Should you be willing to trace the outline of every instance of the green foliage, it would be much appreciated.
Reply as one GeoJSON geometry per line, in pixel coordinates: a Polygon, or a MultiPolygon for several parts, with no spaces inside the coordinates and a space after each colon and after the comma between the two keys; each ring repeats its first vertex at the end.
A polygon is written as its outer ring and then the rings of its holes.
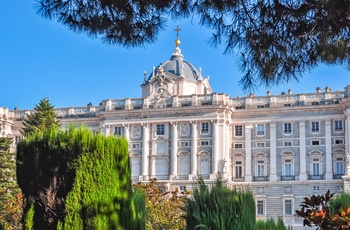
{"type": "Polygon", "coordinates": [[[50,129],[28,135],[26,139],[18,143],[17,150],[17,174],[19,184],[26,198],[26,215],[33,210],[33,229],[55,229],[59,228],[70,229],[131,229],[138,224],[132,201],[131,183],[128,152],[126,140],[115,137],[106,137],[100,134],[94,135],[85,127],[77,128],[71,125],[67,130],[61,131],[50,129]]]}
{"type": "Polygon", "coordinates": [[[185,208],[186,212],[184,216],[187,225],[185,229],[209,229],[213,230],[217,229],[224,230],[234,229],[239,230],[254,229],[255,221],[255,203],[251,191],[245,190],[230,189],[224,186],[221,180],[217,180],[215,184],[211,187],[208,187],[201,178],[198,183],[198,188],[195,188],[192,195],[188,200],[185,208]]]}
{"type": "Polygon", "coordinates": [[[17,184],[16,179],[16,168],[15,157],[14,153],[10,153],[10,145],[12,142],[12,138],[0,138],[0,223],[4,228],[8,230],[21,228],[22,208],[22,197],[21,192],[17,184]]]}
{"type": "Polygon", "coordinates": [[[27,116],[23,122],[23,127],[21,131],[22,134],[26,136],[35,132],[42,131],[49,129],[58,129],[60,125],[59,121],[56,118],[57,115],[53,107],[47,98],[43,98],[45,99],[40,100],[39,104],[35,105],[34,112],[30,114],[27,114],[27,116]]]}
{"type": "Polygon", "coordinates": [[[77,163],[75,180],[73,186],[66,199],[66,209],[67,214],[63,221],[63,229],[134,229],[135,223],[136,215],[132,209],[132,200],[131,179],[129,166],[128,147],[127,140],[115,137],[106,137],[101,134],[93,135],[88,132],[84,133],[80,142],[81,147],[84,151],[77,163]]]}
{"type": "Polygon", "coordinates": [[[292,228],[290,227],[286,227],[284,224],[283,220],[280,218],[279,217],[276,223],[273,218],[268,218],[266,221],[262,220],[258,220],[256,221],[254,229],[257,230],[288,230],[292,228]]]}
{"type": "Polygon", "coordinates": [[[338,213],[341,208],[345,206],[350,206],[350,194],[342,193],[336,196],[330,201],[329,205],[330,213],[334,215],[334,214],[338,213]]]}
{"type": "Polygon", "coordinates": [[[136,215],[135,222],[136,224],[135,229],[139,230],[143,230],[145,229],[146,217],[146,198],[144,192],[136,188],[135,187],[133,194],[133,202],[136,215]]]}
{"type": "Polygon", "coordinates": [[[146,214],[145,218],[146,224],[146,229],[151,230],[163,229],[172,230],[185,229],[186,222],[182,217],[183,213],[184,215],[183,209],[185,205],[186,198],[189,194],[187,191],[183,192],[174,191],[168,192],[163,192],[161,188],[165,188],[165,183],[160,183],[155,179],[151,179],[149,183],[139,183],[134,185],[136,191],[140,191],[143,192],[146,199],[146,214]]]}
{"type": "Polygon", "coordinates": [[[27,230],[33,230],[34,228],[34,205],[32,205],[34,204],[30,205],[26,213],[25,212],[24,221],[24,229],[27,230]]]}
{"type": "Polygon", "coordinates": [[[301,204],[301,210],[296,210],[296,214],[299,216],[304,217],[304,225],[309,225],[310,227],[312,222],[318,229],[323,230],[333,229],[334,230],[349,229],[350,225],[350,204],[348,203],[349,199],[349,195],[341,195],[337,198],[333,198],[334,194],[330,194],[329,189],[325,195],[314,195],[309,198],[305,197],[303,202],[301,204]]]}
{"type": "Polygon", "coordinates": [[[44,0],[39,0],[37,5],[38,13],[47,19],[54,19],[76,32],[83,32],[92,37],[101,37],[104,43],[117,44],[128,47],[145,45],[156,41],[160,31],[164,29],[168,19],[178,19],[190,17],[199,18],[199,24],[212,30],[212,37],[209,43],[214,46],[224,45],[225,53],[239,58],[239,64],[243,72],[243,77],[240,82],[244,89],[250,89],[257,85],[283,84],[292,81],[297,81],[303,74],[321,63],[333,65],[342,65],[348,68],[350,64],[350,37],[347,33],[350,29],[350,2],[346,0],[328,1],[310,0],[288,1],[249,0],[241,1],[174,0],[152,1],[122,1],[112,0],[108,1],[92,0],[87,1],[83,0],[68,1],[44,0]]]}

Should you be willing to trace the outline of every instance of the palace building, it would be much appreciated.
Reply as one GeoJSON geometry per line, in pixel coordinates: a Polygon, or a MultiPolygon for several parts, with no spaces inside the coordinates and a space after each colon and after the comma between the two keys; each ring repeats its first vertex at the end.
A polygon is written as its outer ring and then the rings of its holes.
{"type": "MultiPolygon", "coordinates": [[[[145,77],[141,86],[142,98],[111,99],[101,101],[100,106],[74,106],[67,108],[56,108],[57,116],[64,129],[71,123],[83,123],[93,131],[111,135],[123,136],[128,139],[133,182],[148,181],[152,177],[166,184],[168,190],[191,190],[196,184],[196,180],[200,175],[208,183],[212,183],[219,175],[228,186],[252,189],[256,203],[257,218],[282,217],[285,223],[296,226],[302,224],[302,220],[294,215],[304,197],[314,194],[324,194],[329,190],[333,193],[350,190],[350,171],[347,166],[350,138],[350,85],[339,91],[333,91],[329,88],[317,88],[315,92],[308,92],[301,94],[295,94],[291,91],[277,95],[256,96],[252,94],[247,97],[232,98],[224,93],[215,93],[209,84],[209,77],[203,77],[200,70],[184,59],[177,39],[176,47],[169,60],[152,69],[151,75],[145,77]]],[[[24,117],[33,111],[15,110],[0,108],[1,136],[13,136],[15,149],[16,140],[22,139],[20,131],[24,117]]]]}

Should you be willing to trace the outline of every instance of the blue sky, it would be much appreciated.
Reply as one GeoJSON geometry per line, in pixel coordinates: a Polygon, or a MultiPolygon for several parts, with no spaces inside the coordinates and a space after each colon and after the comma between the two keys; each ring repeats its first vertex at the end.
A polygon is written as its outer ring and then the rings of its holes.
{"type": "MultiPolygon", "coordinates": [[[[193,64],[197,68],[201,67],[203,76],[209,76],[213,91],[228,94],[232,97],[239,95],[244,96],[248,94],[243,92],[238,84],[243,74],[239,70],[234,57],[224,56],[222,47],[212,48],[207,43],[211,32],[199,26],[197,22],[189,20],[177,22],[169,21],[166,30],[161,32],[157,42],[144,48],[126,48],[104,44],[98,39],[92,39],[83,34],[78,34],[71,31],[64,26],[54,21],[49,21],[37,15],[33,6],[34,1],[21,1],[4,0],[0,9],[0,26],[1,30],[0,43],[0,77],[1,81],[0,100],[0,107],[12,109],[16,106],[20,109],[32,109],[42,98],[47,97],[56,108],[84,106],[90,102],[94,105],[98,105],[101,100],[108,99],[137,98],[141,97],[141,90],[140,86],[143,80],[143,72],[147,70],[147,75],[151,72],[153,67],[169,59],[175,47],[174,42],[176,35],[174,30],[178,24],[181,29],[179,36],[181,43],[181,49],[185,59],[193,64]]],[[[321,66],[301,77],[300,82],[270,88],[271,94],[278,94],[291,88],[294,94],[312,92],[319,86],[323,89],[327,86],[334,90],[342,90],[349,82],[350,72],[341,67],[333,67],[321,66]]],[[[261,87],[254,95],[266,95],[267,88],[261,87]]]]}

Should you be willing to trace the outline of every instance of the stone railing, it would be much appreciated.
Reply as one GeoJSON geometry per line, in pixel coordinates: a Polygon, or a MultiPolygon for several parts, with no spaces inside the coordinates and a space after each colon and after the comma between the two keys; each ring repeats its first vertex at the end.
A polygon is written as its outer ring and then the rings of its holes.
{"type": "Polygon", "coordinates": [[[292,95],[294,94],[286,94],[284,93],[280,95],[256,96],[252,94],[250,96],[246,97],[230,98],[230,104],[233,108],[238,109],[251,109],[268,108],[279,107],[302,106],[311,106],[322,105],[339,104],[340,100],[345,97],[345,92],[339,91],[334,92],[330,92],[301,94],[292,95]]]}
{"type": "MultiPolygon", "coordinates": [[[[127,110],[160,108],[175,107],[208,106],[227,106],[236,109],[253,109],[278,107],[301,106],[314,106],[321,105],[338,104],[344,96],[345,92],[339,91],[334,92],[327,92],[312,94],[285,94],[279,95],[257,96],[252,95],[245,97],[229,98],[228,94],[219,94],[217,93],[202,95],[175,96],[158,100],[147,98],[134,98],[107,100],[102,101],[99,106],[90,106],[66,108],[62,108],[56,109],[58,119],[83,118],[95,117],[97,112],[104,111],[127,110]]],[[[23,120],[26,114],[29,114],[33,111],[27,110],[7,111],[3,110],[4,116],[19,121],[23,120]]]]}

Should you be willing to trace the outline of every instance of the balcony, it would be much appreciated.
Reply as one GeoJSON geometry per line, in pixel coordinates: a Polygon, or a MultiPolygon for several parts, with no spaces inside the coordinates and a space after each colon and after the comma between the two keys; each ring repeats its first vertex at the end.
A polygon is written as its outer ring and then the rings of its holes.
{"type": "Polygon", "coordinates": [[[308,180],[324,180],[324,175],[308,175],[308,180]]]}
{"type": "Polygon", "coordinates": [[[190,176],[186,175],[179,175],[175,178],[178,180],[188,180],[188,177],[190,176]]]}
{"type": "Polygon", "coordinates": [[[253,181],[268,181],[269,179],[269,177],[267,176],[253,176],[253,181]]]}
{"type": "Polygon", "coordinates": [[[343,179],[341,178],[345,175],[343,174],[333,174],[333,179],[343,179]]]}
{"type": "Polygon", "coordinates": [[[285,175],[281,176],[281,181],[294,181],[295,179],[295,175],[285,175]]]}
{"type": "Polygon", "coordinates": [[[169,175],[150,175],[150,178],[154,178],[158,180],[168,180],[169,179],[169,175]]]}
{"type": "Polygon", "coordinates": [[[199,177],[201,177],[203,179],[210,179],[210,175],[208,174],[200,174],[199,177]]]}

